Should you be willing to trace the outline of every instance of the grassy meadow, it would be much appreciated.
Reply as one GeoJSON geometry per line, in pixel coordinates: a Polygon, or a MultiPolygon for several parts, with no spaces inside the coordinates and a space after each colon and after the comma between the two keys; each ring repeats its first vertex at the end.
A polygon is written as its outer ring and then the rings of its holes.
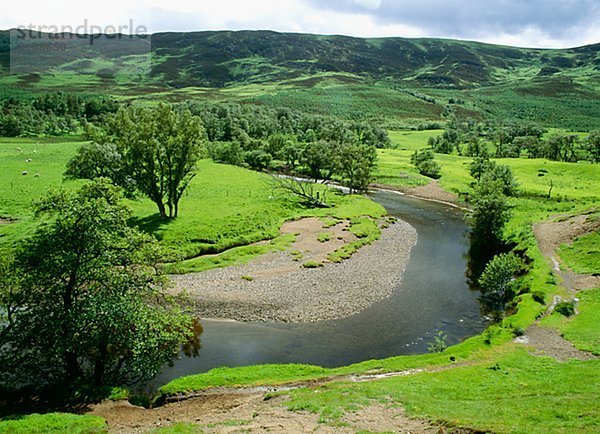
{"type": "MultiPolygon", "coordinates": [[[[284,404],[290,409],[318,413],[322,422],[339,423],[344,412],[374,403],[403,406],[410,415],[441,421],[449,426],[466,426],[484,431],[536,433],[557,432],[596,432],[600,426],[600,414],[596,405],[600,368],[599,360],[559,362],[549,357],[534,356],[521,346],[511,342],[515,335],[533,323],[547,308],[532,296],[548,303],[555,294],[567,295],[553,274],[549,262],[540,254],[531,230],[532,224],[560,213],[576,214],[597,206],[600,201],[600,186],[592,180],[600,178],[600,166],[583,163],[562,163],[543,160],[503,159],[499,163],[509,165],[521,187],[521,196],[511,199],[513,216],[507,227],[507,235],[525,251],[531,260],[528,274],[522,278],[523,292],[519,295],[516,312],[498,325],[492,326],[482,334],[469,339],[440,353],[398,357],[369,361],[346,367],[328,370],[290,365],[277,365],[216,370],[194,376],[180,378],[162,387],[161,392],[167,395],[188,392],[218,385],[237,386],[283,383],[327,376],[423,369],[421,373],[356,384],[344,381],[336,381],[322,386],[305,388],[286,393],[291,399],[284,404]],[[548,179],[553,179],[552,196],[548,198],[548,179]]],[[[423,185],[429,181],[417,173],[409,162],[411,153],[426,146],[427,137],[440,131],[411,132],[394,131],[390,134],[396,149],[379,150],[380,163],[376,177],[378,182],[403,187],[423,185]]],[[[597,331],[600,323],[597,288],[579,293],[578,315],[567,318],[556,312],[542,321],[543,326],[556,328],[578,348],[598,354],[599,346],[597,331]]],[[[472,181],[468,172],[469,158],[437,154],[436,158],[442,165],[441,186],[462,196],[468,192],[472,181]]],[[[598,261],[596,234],[579,238],[572,246],[563,246],[560,257],[578,264],[581,258],[592,259],[582,263],[586,270],[594,270],[598,261]]]]}
{"type": "MultiPolygon", "coordinates": [[[[148,199],[128,200],[127,203],[133,211],[132,223],[159,239],[166,252],[167,260],[178,263],[169,267],[171,272],[199,271],[246,261],[262,253],[284,248],[294,240],[291,236],[279,237],[279,228],[285,221],[307,216],[329,216],[339,219],[356,219],[356,230],[360,230],[361,216],[382,217],[386,212],[381,206],[361,196],[346,196],[330,192],[328,197],[335,207],[318,210],[304,208],[295,198],[291,198],[274,189],[270,176],[233,166],[218,164],[203,159],[198,166],[198,173],[181,201],[179,219],[165,222],[158,217],[155,205],[148,199]],[[270,244],[251,245],[262,240],[272,240],[270,244]]],[[[31,204],[49,190],[57,188],[74,189],[84,181],[64,181],[63,175],[67,161],[73,156],[82,142],[76,139],[0,139],[0,166],[4,168],[0,173],[0,216],[6,224],[0,224],[0,246],[12,245],[33,232],[37,224],[32,214],[31,204]]]]}
{"type": "MultiPolygon", "coordinates": [[[[501,323],[442,352],[367,361],[349,366],[331,369],[302,365],[269,365],[217,369],[201,374],[176,379],[159,389],[163,397],[220,386],[235,387],[280,384],[326,377],[343,377],[330,383],[281,393],[289,396],[284,405],[291,410],[317,413],[322,422],[338,426],[345,412],[374,403],[404,407],[409,415],[439,421],[448,426],[467,426],[474,429],[503,433],[596,432],[600,431],[600,413],[597,406],[597,386],[600,382],[600,362],[596,360],[559,362],[549,357],[534,356],[520,345],[512,342],[514,336],[534,322],[546,308],[533,294],[549,303],[555,294],[566,295],[548,262],[538,251],[530,225],[560,213],[579,213],[597,206],[600,201],[600,166],[583,163],[562,163],[543,160],[504,159],[499,162],[510,166],[520,186],[521,196],[511,199],[513,217],[506,232],[531,258],[528,275],[522,278],[524,291],[519,295],[517,311],[501,323]],[[349,382],[343,376],[378,372],[394,372],[417,369],[422,372],[361,383],[349,382]],[[553,183],[552,195],[548,199],[549,178],[553,183]]],[[[362,216],[381,217],[385,210],[363,197],[330,195],[336,207],[324,210],[309,210],[273,191],[268,176],[236,167],[202,161],[198,175],[181,204],[181,218],[166,224],[158,220],[152,203],[146,200],[128,201],[134,212],[133,222],[158,237],[174,259],[188,259],[169,266],[173,272],[197,271],[241,262],[269,250],[286,248],[294,236],[278,237],[278,229],[284,220],[312,215],[331,221],[340,218],[353,219],[355,231],[370,239],[372,229],[362,216]],[[247,244],[270,238],[270,243],[247,244]],[[219,255],[203,255],[223,251],[219,255]]],[[[64,165],[81,143],[77,140],[1,139],[0,146],[1,184],[0,217],[17,220],[0,226],[0,245],[13,244],[36,228],[29,204],[51,187],[75,188],[79,182],[63,181],[64,165]]],[[[394,149],[380,150],[376,182],[403,187],[424,185],[430,180],[418,174],[409,161],[413,150],[425,147],[429,136],[441,131],[391,131],[394,149]]],[[[542,326],[556,328],[578,348],[600,354],[598,336],[600,291],[593,289],[579,293],[578,315],[568,318],[556,313],[542,320],[542,326]]],[[[59,432],[103,432],[102,420],[85,416],[51,414],[0,421],[0,432],[41,432],[40,424],[59,432]]],[[[591,234],[561,248],[561,257],[568,266],[579,272],[598,272],[597,234],[591,234]]],[[[462,196],[470,190],[469,158],[435,154],[442,167],[441,187],[462,196]]],[[[194,431],[198,426],[187,424],[166,428],[164,432],[194,431]]]]}

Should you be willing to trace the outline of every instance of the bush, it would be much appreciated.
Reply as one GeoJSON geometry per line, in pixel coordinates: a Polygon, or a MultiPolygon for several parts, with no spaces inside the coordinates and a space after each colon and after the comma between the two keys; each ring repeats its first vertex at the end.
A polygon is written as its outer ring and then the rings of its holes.
{"type": "Polygon", "coordinates": [[[541,291],[534,291],[532,294],[532,299],[540,304],[545,305],[546,303],[545,298],[545,294],[541,291]]]}
{"type": "Polygon", "coordinates": [[[556,305],[554,310],[564,316],[569,317],[575,314],[575,302],[573,301],[566,301],[559,303],[556,305]]]}
{"type": "Polygon", "coordinates": [[[434,340],[428,344],[428,348],[429,352],[435,353],[439,353],[445,351],[447,347],[447,335],[441,330],[434,336],[434,340]]]}
{"type": "Polygon", "coordinates": [[[496,255],[486,266],[484,271],[478,281],[482,293],[480,299],[482,303],[484,310],[493,315],[494,320],[500,319],[507,306],[514,298],[516,294],[515,283],[515,275],[520,271],[523,264],[520,258],[513,253],[496,255]]]}
{"type": "Polygon", "coordinates": [[[434,152],[428,149],[420,151],[416,151],[411,157],[411,163],[416,166],[420,174],[432,178],[436,179],[440,178],[441,174],[441,166],[434,159],[434,152]]]}

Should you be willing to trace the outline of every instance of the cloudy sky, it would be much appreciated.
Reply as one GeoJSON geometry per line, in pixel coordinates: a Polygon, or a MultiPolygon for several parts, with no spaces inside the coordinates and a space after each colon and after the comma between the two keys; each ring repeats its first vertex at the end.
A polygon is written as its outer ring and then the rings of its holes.
{"type": "Polygon", "coordinates": [[[454,38],[530,47],[571,47],[600,42],[600,0],[498,0],[494,1],[470,0],[184,0],[100,0],[96,1],[66,0],[30,0],[26,2],[10,1],[3,4],[0,19],[0,28],[11,28],[21,26],[80,26],[87,20],[88,26],[123,26],[133,20],[135,26],[146,26],[151,32],[172,31],[266,29],[281,31],[347,35],[365,37],[389,36],[454,38]]]}

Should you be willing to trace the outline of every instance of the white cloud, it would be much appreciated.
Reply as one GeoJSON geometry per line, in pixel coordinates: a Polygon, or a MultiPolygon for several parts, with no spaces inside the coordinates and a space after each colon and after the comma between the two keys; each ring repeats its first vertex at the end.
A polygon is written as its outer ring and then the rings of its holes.
{"type": "MultiPolygon", "coordinates": [[[[600,42],[600,26],[582,27],[580,31],[552,37],[540,26],[521,29],[514,33],[502,28],[491,29],[480,22],[471,28],[442,33],[439,29],[434,35],[423,22],[404,17],[400,14],[398,19],[381,20],[381,12],[387,3],[383,0],[348,0],[355,8],[322,8],[307,0],[227,0],[209,1],[187,0],[106,0],[95,2],[83,2],[79,0],[62,0],[58,8],[56,3],[45,0],[31,0],[27,3],[12,1],[2,5],[3,12],[0,18],[0,27],[5,28],[21,25],[80,25],[87,19],[88,23],[102,26],[127,24],[132,18],[136,25],[146,25],[152,32],[167,31],[180,31],[264,29],[286,32],[301,32],[325,34],[341,34],[362,37],[396,36],[405,37],[444,37],[477,39],[485,42],[534,47],[566,47],[600,42]]],[[[448,21],[453,21],[453,16],[447,16],[448,21]]]]}
{"type": "Polygon", "coordinates": [[[356,5],[367,9],[374,10],[375,10],[379,9],[382,3],[382,0],[354,0],[354,1],[356,5]]]}

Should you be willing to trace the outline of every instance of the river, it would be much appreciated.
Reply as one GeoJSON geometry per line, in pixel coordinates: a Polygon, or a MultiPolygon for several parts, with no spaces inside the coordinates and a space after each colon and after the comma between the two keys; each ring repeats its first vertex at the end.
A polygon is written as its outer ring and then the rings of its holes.
{"type": "Polygon", "coordinates": [[[223,366],[240,366],[269,363],[305,363],[329,367],[341,366],[366,360],[392,356],[427,352],[429,344],[439,329],[447,333],[447,344],[454,344],[483,331],[487,324],[481,315],[477,291],[470,289],[467,280],[468,230],[461,211],[447,205],[404,196],[396,193],[379,191],[370,197],[384,206],[390,214],[413,225],[418,233],[417,243],[413,249],[401,283],[390,298],[374,304],[362,312],[343,319],[304,324],[249,323],[203,320],[202,348],[196,358],[182,357],[152,382],[154,388],[178,377],[204,372],[212,368],[223,366]]]}

